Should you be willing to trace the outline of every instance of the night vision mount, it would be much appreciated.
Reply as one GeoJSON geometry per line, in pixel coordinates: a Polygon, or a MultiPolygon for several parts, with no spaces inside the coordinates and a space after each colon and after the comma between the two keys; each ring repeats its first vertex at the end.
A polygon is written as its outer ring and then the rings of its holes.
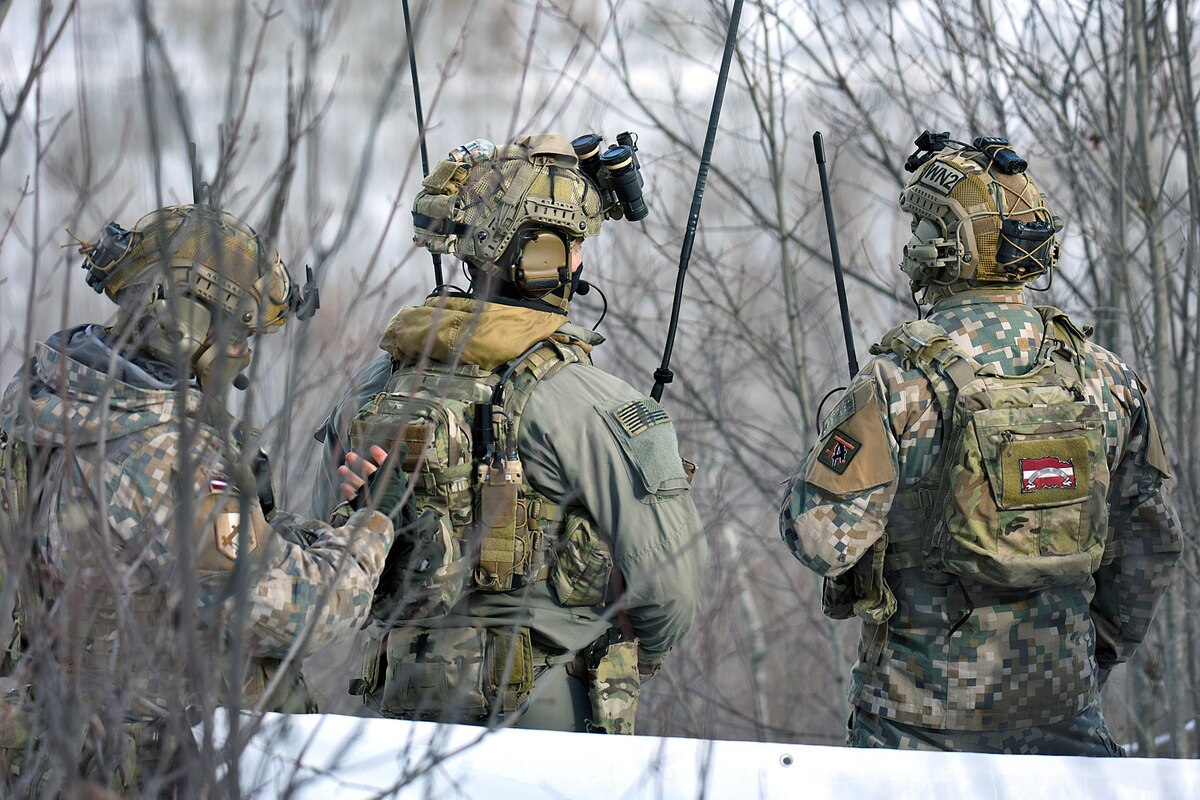
{"type": "Polygon", "coordinates": [[[912,173],[929,160],[937,153],[945,149],[950,140],[950,131],[935,133],[929,130],[925,130],[913,141],[917,148],[906,160],[904,167],[905,171],[912,173]]]}
{"type": "Polygon", "coordinates": [[[976,137],[970,145],[951,139],[948,131],[936,132],[925,130],[913,141],[917,149],[905,159],[904,170],[910,173],[914,172],[937,154],[951,145],[956,145],[965,150],[975,150],[987,157],[992,167],[1004,174],[1013,175],[1023,173],[1028,167],[1027,161],[1016,154],[1006,137],[976,137]]]}

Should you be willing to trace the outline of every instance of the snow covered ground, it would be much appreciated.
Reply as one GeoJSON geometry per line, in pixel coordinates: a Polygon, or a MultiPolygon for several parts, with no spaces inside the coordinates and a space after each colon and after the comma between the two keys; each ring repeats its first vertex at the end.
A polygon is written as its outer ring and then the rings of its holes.
{"type": "MultiPolygon", "coordinates": [[[[482,800],[572,798],[614,800],[621,798],[850,798],[927,799],[1052,800],[1056,798],[1186,800],[1200,799],[1200,761],[913,753],[785,744],[647,737],[621,737],[518,730],[488,731],[473,727],[325,715],[296,716],[267,714],[248,746],[240,766],[245,797],[321,800],[336,798],[478,798],[482,800]]],[[[215,735],[221,741],[230,721],[224,714],[217,716],[215,735]]]]}

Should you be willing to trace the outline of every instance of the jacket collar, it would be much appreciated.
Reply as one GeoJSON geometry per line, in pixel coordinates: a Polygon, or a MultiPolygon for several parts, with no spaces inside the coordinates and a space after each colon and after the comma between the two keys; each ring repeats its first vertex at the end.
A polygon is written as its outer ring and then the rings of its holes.
{"type": "Polygon", "coordinates": [[[428,299],[422,306],[404,308],[391,319],[379,345],[392,359],[401,363],[418,363],[423,357],[446,363],[473,364],[490,371],[512,360],[538,342],[554,336],[578,341],[589,348],[605,341],[602,335],[573,324],[560,314],[463,297],[441,296],[428,299]]]}

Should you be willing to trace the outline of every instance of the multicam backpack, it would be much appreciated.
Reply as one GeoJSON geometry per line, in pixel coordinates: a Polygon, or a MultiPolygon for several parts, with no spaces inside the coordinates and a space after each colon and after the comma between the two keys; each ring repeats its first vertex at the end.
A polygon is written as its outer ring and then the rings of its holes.
{"type": "Polygon", "coordinates": [[[1046,335],[1033,368],[1021,375],[1003,375],[995,365],[982,365],[955,345],[940,326],[925,320],[910,322],[890,331],[871,353],[896,353],[906,366],[920,368],[934,388],[944,421],[943,447],[934,468],[916,485],[897,495],[888,529],[891,544],[886,565],[891,569],[922,565],[998,587],[1034,589],[1083,581],[1101,565],[1107,536],[1109,471],[1106,456],[1105,425],[1098,408],[1083,399],[1083,333],[1059,310],[1043,306],[1046,335]]]}
{"type": "Polygon", "coordinates": [[[453,367],[437,363],[395,370],[385,390],[375,395],[361,408],[350,428],[350,449],[363,453],[376,443],[390,452],[403,447],[406,454],[400,467],[409,475],[415,524],[399,534],[374,603],[373,617],[396,627],[406,620],[425,620],[446,614],[469,592],[511,592],[538,580],[550,580],[561,605],[603,605],[612,563],[612,547],[581,509],[565,509],[525,482],[516,445],[521,413],[536,384],[569,363],[588,362],[587,352],[575,345],[548,339],[492,373],[473,365],[453,367]]]}

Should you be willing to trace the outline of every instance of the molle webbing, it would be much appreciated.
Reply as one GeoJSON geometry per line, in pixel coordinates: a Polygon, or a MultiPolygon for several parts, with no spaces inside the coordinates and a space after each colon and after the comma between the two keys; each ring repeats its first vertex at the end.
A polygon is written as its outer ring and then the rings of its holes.
{"type": "MultiPolygon", "coordinates": [[[[512,510],[494,504],[492,497],[505,497],[504,493],[481,492],[481,498],[490,498],[480,503],[480,514],[485,520],[504,518],[504,525],[488,525],[480,546],[478,574],[498,577],[501,587],[513,586],[512,576],[520,576],[524,583],[545,580],[549,573],[550,559],[545,556],[554,541],[545,534],[562,523],[564,515],[562,507],[548,500],[523,480],[512,498],[512,510]]],[[[514,443],[519,435],[519,424],[525,406],[538,382],[556,372],[568,363],[577,363],[587,358],[579,348],[549,340],[517,364],[509,384],[511,389],[504,401],[504,410],[513,424],[514,443]]]]}
{"type": "Polygon", "coordinates": [[[553,374],[568,364],[575,363],[590,363],[590,358],[580,347],[552,339],[546,341],[543,346],[525,358],[518,367],[510,383],[510,387],[505,405],[507,410],[514,422],[514,435],[519,433],[519,424],[522,413],[537,383],[553,374]]]}

